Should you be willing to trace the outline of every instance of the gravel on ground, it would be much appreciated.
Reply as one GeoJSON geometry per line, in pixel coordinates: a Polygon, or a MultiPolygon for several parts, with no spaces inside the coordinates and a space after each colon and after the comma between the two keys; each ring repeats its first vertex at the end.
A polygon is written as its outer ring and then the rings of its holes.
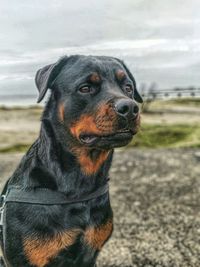
{"type": "MultiPolygon", "coordinates": [[[[110,184],[111,200],[114,213],[114,232],[112,237],[104,247],[98,259],[98,267],[200,267],[200,154],[200,150],[196,149],[156,149],[152,150],[144,149],[132,149],[120,149],[115,153],[113,165],[110,174],[110,184]]],[[[8,154],[0,154],[0,160],[1,186],[13,171],[23,154],[15,153],[8,154]]]]}

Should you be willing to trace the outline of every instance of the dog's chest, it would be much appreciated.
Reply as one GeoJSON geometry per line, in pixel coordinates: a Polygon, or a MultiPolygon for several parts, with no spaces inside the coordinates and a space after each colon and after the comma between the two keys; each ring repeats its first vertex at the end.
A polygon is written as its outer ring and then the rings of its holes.
{"type": "Polygon", "coordinates": [[[112,232],[112,222],[113,221],[109,220],[104,224],[98,226],[94,226],[88,227],[84,232],[80,229],[74,229],[59,233],[54,236],[55,237],[43,239],[37,238],[38,239],[29,238],[24,241],[24,251],[27,258],[30,263],[35,266],[40,267],[45,266],[49,263],[56,260],[57,257],[66,253],[66,257],[68,257],[68,251],[73,247],[78,247],[77,253],[73,259],[71,258],[70,260],[75,260],[81,253],[83,249],[85,255],[87,254],[87,250],[90,254],[92,250],[93,252],[100,251],[106,241],[110,236],[112,232]]]}
{"type": "Polygon", "coordinates": [[[53,235],[38,235],[38,233],[34,233],[26,237],[23,241],[24,254],[30,264],[38,267],[51,266],[51,261],[54,267],[55,261],[63,261],[67,260],[76,261],[82,254],[81,258],[88,257],[87,252],[92,258],[98,250],[99,252],[110,236],[113,228],[112,217],[112,211],[104,204],[104,210],[102,206],[97,209],[92,208],[87,208],[84,210],[72,208],[68,210],[63,211],[63,214],[66,214],[60,222],[62,224],[67,221],[66,228],[55,232],[53,235]]]}

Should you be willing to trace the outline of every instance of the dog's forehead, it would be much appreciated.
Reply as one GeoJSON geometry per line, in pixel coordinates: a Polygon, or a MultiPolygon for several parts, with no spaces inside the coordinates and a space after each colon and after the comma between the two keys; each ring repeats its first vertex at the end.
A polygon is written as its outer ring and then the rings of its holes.
{"type": "Polygon", "coordinates": [[[118,66],[119,67],[121,66],[122,68],[122,64],[116,59],[111,57],[101,56],[86,56],[84,57],[80,57],[78,61],[79,61],[80,64],[86,67],[87,66],[101,68],[113,68],[118,66]]]}
{"type": "Polygon", "coordinates": [[[70,70],[71,75],[86,75],[92,73],[97,73],[100,75],[105,75],[111,73],[115,73],[119,70],[123,71],[125,74],[126,72],[122,64],[117,60],[115,58],[102,56],[79,56],[76,61],[74,61],[70,64],[66,63],[66,64],[63,69],[65,73],[67,73],[70,67],[70,70]]]}

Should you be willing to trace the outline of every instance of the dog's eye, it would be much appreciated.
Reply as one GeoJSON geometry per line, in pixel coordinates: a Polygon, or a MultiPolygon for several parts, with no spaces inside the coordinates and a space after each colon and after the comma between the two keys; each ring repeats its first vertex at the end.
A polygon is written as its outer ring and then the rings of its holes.
{"type": "Polygon", "coordinates": [[[133,89],[131,85],[130,84],[126,84],[125,87],[125,91],[129,94],[131,94],[133,91],[133,89]]]}
{"type": "Polygon", "coordinates": [[[91,87],[84,85],[86,86],[83,86],[79,88],[79,92],[83,93],[84,94],[92,92],[91,91],[91,87]]]}

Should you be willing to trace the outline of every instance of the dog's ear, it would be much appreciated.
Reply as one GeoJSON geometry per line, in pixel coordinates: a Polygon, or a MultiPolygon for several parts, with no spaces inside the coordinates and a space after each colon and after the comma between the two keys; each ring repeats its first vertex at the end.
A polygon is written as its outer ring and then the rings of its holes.
{"type": "Polygon", "coordinates": [[[128,68],[123,61],[117,58],[115,58],[117,61],[121,63],[129,76],[133,83],[135,88],[134,91],[134,99],[139,103],[143,103],[143,100],[139,93],[137,89],[136,82],[132,74],[128,68]]]}
{"type": "Polygon", "coordinates": [[[48,65],[38,70],[35,77],[35,82],[39,92],[39,96],[37,102],[37,103],[41,102],[45,95],[48,89],[52,89],[52,84],[53,82],[56,78],[62,68],[65,64],[68,58],[67,56],[64,56],[55,63],[53,64],[48,65]]]}

